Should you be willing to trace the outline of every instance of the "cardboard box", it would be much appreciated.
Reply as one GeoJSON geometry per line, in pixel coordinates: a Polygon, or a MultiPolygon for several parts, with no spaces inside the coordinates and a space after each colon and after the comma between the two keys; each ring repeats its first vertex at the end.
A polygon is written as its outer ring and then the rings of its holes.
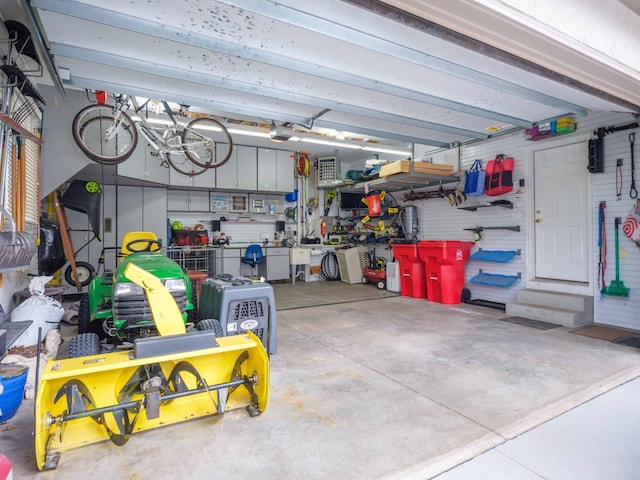
{"type": "Polygon", "coordinates": [[[446,176],[450,175],[454,168],[452,165],[410,161],[408,160],[402,160],[383,165],[380,171],[380,177],[385,177],[400,173],[410,173],[413,164],[413,173],[428,174],[438,176],[446,176]]]}

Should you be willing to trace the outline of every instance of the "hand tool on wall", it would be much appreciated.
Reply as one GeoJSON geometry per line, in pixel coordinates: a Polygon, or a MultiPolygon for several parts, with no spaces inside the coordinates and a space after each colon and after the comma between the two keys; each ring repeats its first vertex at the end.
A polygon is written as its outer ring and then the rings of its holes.
{"type": "Polygon", "coordinates": [[[326,192],[325,201],[325,203],[324,216],[328,216],[328,214],[334,199],[335,199],[336,193],[335,189],[331,189],[326,192]]]}
{"type": "Polygon", "coordinates": [[[621,222],[621,217],[615,217],[615,261],[616,267],[615,280],[612,280],[610,285],[601,289],[601,293],[605,295],[623,297],[629,297],[629,290],[619,278],[619,259],[620,255],[619,250],[619,226],[621,222]]]}
{"type": "Polygon", "coordinates": [[[629,134],[629,138],[631,153],[631,183],[629,195],[633,199],[637,198],[638,194],[635,183],[635,170],[634,153],[634,149],[635,133],[629,134]]]}
{"type": "Polygon", "coordinates": [[[604,279],[606,270],[606,231],[605,214],[606,202],[602,200],[599,204],[599,216],[598,214],[599,222],[598,240],[599,252],[599,259],[598,282],[603,290],[607,286],[604,279]]]}
{"type": "Polygon", "coordinates": [[[623,175],[622,171],[623,161],[622,157],[616,160],[616,200],[620,202],[622,195],[623,175]]]}

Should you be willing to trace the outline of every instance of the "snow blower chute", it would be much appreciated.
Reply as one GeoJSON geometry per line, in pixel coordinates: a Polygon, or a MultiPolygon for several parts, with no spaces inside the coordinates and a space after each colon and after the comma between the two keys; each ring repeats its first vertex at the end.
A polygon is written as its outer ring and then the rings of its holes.
{"type": "Polygon", "coordinates": [[[216,338],[214,330],[187,332],[177,304],[158,278],[131,263],[126,270],[127,277],[144,289],[160,335],[136,339],[133,349],[75,358],[47,361],[38,387],[35,416],[35,448],[37,465],[40,470],[56,468],[62,452],[109,439],[117,445],[124,445],[133,433],[209,415],[219,415],[234,409],[245,408],[252,417],[265,411],[268,399],[269,377],[269,359],[261,341],[250,332],[240,335],[216,338]]]}

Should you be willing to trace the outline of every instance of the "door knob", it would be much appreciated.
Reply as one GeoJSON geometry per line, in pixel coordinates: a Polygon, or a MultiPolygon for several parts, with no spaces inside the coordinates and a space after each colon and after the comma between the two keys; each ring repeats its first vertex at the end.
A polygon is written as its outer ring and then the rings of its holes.
{"type": "Polygon", "coordinates": [[[543,221],[540,219],[536,219],[535,221],[536,223],[540,223],[543,221]]]}

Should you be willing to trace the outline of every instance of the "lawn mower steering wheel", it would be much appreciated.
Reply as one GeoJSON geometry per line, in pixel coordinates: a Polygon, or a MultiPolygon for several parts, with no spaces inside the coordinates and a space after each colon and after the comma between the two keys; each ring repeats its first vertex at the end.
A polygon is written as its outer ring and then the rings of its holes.
{"type": "Polygon", "coordinates": [[[160,250],[162,246],[160,241],[151,239],[135,239],[127,244],[125,247],[128,250],[134,253],[152,252],[156,252],[160,250]],[[138,249],[132,247],[139,243],[145,243],[144,248],[140,248],[138,249]],[[158,248],[154,249],[154,246],[158,248]]]}

